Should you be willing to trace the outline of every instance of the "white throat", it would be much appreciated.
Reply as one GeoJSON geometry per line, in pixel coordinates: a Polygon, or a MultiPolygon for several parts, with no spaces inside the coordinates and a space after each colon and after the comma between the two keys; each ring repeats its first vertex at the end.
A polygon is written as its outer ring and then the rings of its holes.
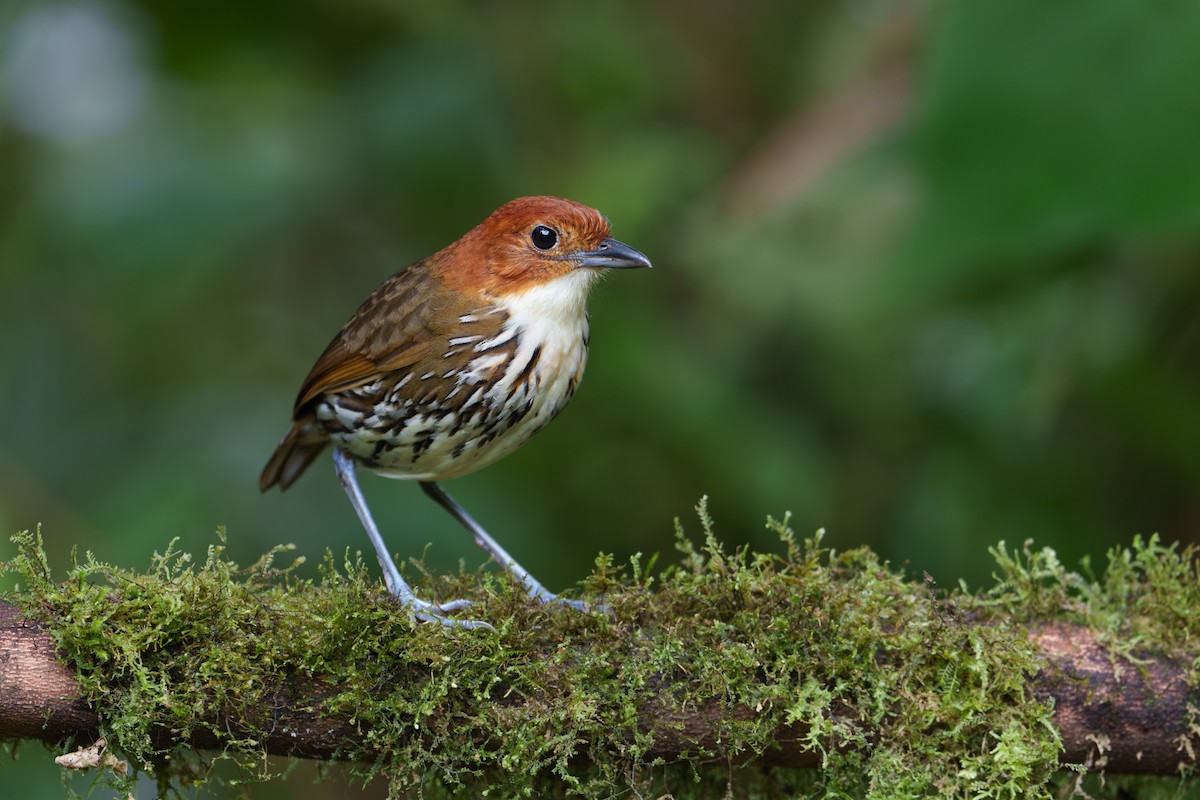
{"type": "Polygon", "coordinates": [[[511,320],[523,329],[536,328],[544,326],[571,328],[577,330],[581,324],[586,324],[586,303],[589,290],[599,275],[599,271],[581,268],[517,294],[506,296],[498,304],[508,312],[511,320]]]}

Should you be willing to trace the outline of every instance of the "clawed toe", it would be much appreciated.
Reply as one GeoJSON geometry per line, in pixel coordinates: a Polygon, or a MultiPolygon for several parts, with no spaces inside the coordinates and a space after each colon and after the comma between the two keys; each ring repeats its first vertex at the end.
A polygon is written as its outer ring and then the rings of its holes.
{"type": "Polygon", "coordinates": [[[392,592],[393,596],[405,607],[413,613],[416,619],[427,622],[435,623],[448,627],[454,627],[466,629],[476,629],[485,628],[491,630],[495,630],[493,626],[486,622],[479,620],[460,620],[446,616],[447,613],[462,609],[473,605],[472,600],[462,599],[457,599],[441,603],[436,603],[421,599],[413,595],[400,592],[392,592]]]}
{"type": "Polygon", "coordinates": [[[603,604],[597,603],[590,603],[580,600],[564,598],[547,592],[545,596],[537,596],[538,600],[547,605],[564,605],[581,612],[586,613],[599,612],[613,617],[613,613],[610,608],[603,604]]]}
{"type": "Polygon", "coordinates": [[[442,612],[451,612],[472,606],[474,601],[466,599],[457,599],[439,604],[435,604],[422,601],[423,607],[427,610],[436,610],[442,612]]]}
{"type": "Polygon", "coordinates": [[[484,621],[478,620],[461,620],[447,617],[439,613],[414,610],[414,616],[421,621],[440,624],[446,627],[454,627],[471,630],[478,629],[486,629],[495,631],[495,628],[490,624],[484,621]]]}
{"type": "Polygon", "coordinates": [[[608,606],[601,603],[590,603],[578,600],[560,598],[557,602],[562,603],[576,610],[586,613],[598,612],[610,616],[614,616],[614,614],[608,606]]]}

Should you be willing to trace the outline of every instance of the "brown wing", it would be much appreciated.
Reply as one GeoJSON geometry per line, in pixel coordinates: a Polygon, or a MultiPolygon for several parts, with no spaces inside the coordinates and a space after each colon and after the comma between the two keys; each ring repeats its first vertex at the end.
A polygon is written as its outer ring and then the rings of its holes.
{"type": "Polygon", "coordinates": [[[445,322],[438,317],[445,305],[440,289],[424,262],[417,262],[381,284],[358,309],[335,337],[311,369],[298,395],[294,410],[297,418],[312,400],[323,394],[344,391],[373,381],[386,372],[415,364],[431,350],[437,340],[445,338],[445,322]]]}
{"type": "Polygon", "coordinates": [[[436,357],[445,351],[452,327],[469,308],[458,308],[457,296],[446,291],[430,273],[426,261],[414,264],[383,282],[352,316],[318,359],[305,380],[295,402],[292,425],[260,475],[259,486],[263,492],[277,484],[286,489],[307,467],[328,443],[323,433],[315,429],[314,400],[324,394],[342,392],[371,382],[392,371],[411,367],[428,357],[436,357]]]}

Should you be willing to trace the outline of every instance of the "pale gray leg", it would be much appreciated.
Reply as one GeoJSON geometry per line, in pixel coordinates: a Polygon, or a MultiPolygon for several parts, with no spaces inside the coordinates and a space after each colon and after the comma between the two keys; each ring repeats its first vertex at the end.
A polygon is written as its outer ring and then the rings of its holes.
{"type": "Polygon", "coordinates": [[[436,604],[418,598],[401,575],[385,545],[357,483],[354,459],[335,446],[333,450],[335,469],[339,481],[351,502],[375,550],[389,592],[405,606],[411,609],[417,618],[427,621],[438,622],[444,625],[468,628],[492,628],[488,623],[482,621],[450,619],[443,614],[471,605],[471,601],[462,599],[436,604]]]}
{"type": "Polygon", "coordinates": [[[560,598],[548,590],[508,554],[506,550],[443,489],[435,482],[420,482],[421,487],[426,493],[460,522],[472,535],[477,545],[489,553],[493,559],[517,578],[524,586],[530,596],[543,603],[558,602],[582,611],[594,609],[607,610],[602,606],[593,606],[578,600],[560,598]]]}

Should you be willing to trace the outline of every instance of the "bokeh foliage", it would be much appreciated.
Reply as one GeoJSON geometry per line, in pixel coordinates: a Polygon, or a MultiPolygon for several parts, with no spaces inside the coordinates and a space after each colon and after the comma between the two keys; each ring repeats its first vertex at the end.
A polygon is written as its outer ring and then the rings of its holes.
{"type": "MultiPolygon", "coordinates": [[[[172,535],[197,552],[226,524],[233,556],[244,561],[280,542],[293,542],[315,563],[323,549],[366,544],[326,462],[285,495],[259,496],[254,477],[285,427],[293,393],[316,355],[360,300],[389,272],[446,244],[511,196],[561,193],[596,206],[612,218],[618,236],[651,255],[654,272],[616,275],[595,292],[589,374],[567,413],[520,453],[449,488],[554,590],[583,577],[597,550],[671,553],[671,520],[708,492],[727,541],[772,547],[761,516],[790,509],[800,531],[825,526],[835,548],[866,544],[945,583],[986,578],[985,546],[1032,537],[1071,563],[1140,532],[1195,542],[1200,521],[1200,163],[1195,154],[1200,127],[1200,5],[1169,0],[933,2],[553,3],[210,2],[16,0],[0,6],[0,451],[0,531],[42,524],[54,563],[76,543],[113,562],[135,564],[172,535]]],[[[445,569],[482,560],[456,525],[412,486],[367,479],[363,487],[394,549],[445,569]]]]}

